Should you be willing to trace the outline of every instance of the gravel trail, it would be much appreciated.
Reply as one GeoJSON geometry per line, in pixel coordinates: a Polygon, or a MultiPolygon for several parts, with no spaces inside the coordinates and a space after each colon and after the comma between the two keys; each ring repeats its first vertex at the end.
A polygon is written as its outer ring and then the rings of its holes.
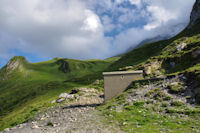
{"type": "Polygon", "coordinates": [[[103,92],[99,92],[94,89],[90,88],[81,88],[80,90],[83,92],[88,92],[81,96],[77,99],[69,103],[62,104],[62,105],[58,107],[54,107],[50,109],[45,113],[38,114],[38,116],[32,121],[26,122],[28,123],[21,124],[13,128],[7,129],[5,129],[3,133],[122,133],[122,131],[115,124],[111,123],[108,124],[108,122],[103,116],[99,114],[100,112],[95,108],[103,102],[103,98],[101,97],[102,93],[103,92]]]}

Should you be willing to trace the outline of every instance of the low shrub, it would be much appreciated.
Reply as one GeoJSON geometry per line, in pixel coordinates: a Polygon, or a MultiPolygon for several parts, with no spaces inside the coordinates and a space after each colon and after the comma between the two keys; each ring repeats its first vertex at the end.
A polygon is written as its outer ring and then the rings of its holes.
{"type": "Polygon", "coordinates": [[[143,107],[145,103],[146,102],[140,101],[136,101],[135,103],[134,101],[134,106],[139,107],[143,107]]]}
{"type": "Polygon", "coordinates": [[[183,106],[185,104],[183,102],[179,101],[175,101],[171,102],[171,105],[174,106],[183,106]]]}
{"type": "Polygon", "coordinates": [[[47,126],[53,126],[53,123],[49,121],[47,124],[47,126]]]}
{"type": "Polygon", "coordinates": [[[185,89],[181,83],[176,84],[178,85],[173,85],[169,84],[167,88],[168,88],[170,92],[176,94],[181,93],[185,91],[185,89]]]}
{"type": "Polygon", "coordinates": [[[170,105],[166,102],[163,102],[161,106],[164,107],[168,107],[170,105]]]}
{"type": "Polygon", "coordinates": [[[172,100],[171,99],[171,97],[169,96],[167,96],[162,99],[166,101],[172,100]]]}

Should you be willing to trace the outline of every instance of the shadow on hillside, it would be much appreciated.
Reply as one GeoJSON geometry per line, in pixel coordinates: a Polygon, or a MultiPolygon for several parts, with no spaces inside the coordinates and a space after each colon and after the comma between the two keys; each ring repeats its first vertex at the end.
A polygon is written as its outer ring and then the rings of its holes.
{"type": "Polygon", "coordinates": [[[84,105],[72,105],[65,107],[62,108],[64,109],[68,109],[79,108],[92,107],[96,107],[102,105],[100,104],[86,104],[84,105]]]}

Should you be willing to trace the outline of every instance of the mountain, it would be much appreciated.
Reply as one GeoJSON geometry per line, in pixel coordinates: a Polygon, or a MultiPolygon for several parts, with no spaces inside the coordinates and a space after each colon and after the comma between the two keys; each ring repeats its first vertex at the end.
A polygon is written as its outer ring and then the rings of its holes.
{"type": "Polygon", "coordinates": [[[191,12],[190,19],[190,21],[187,27],[181,32],[175,36],[169,39],[163,40],[157,42],[153,42],[149,44],[145,44],[140,47],[137,47],[137,48],[130,51],[123,55],[119,60],[115,62],[110,66],[109,70],[118,70],[119,68],[131,65],[136,65],[154,56],[159,55],[162,50],[168,45],[174,41],[182,37],[186,37],[196,35],[200,33],[200,0],[196,0],[196,1],[191,12]]]}
{"type": "Polygon", "coordinates": [[[195,5],[194,3],[193,9],[191,13],[190,20],[190,24],[189,22],[188,28],[190,28],[196,24],[199,23],[200,19],[200,0],[196,0],[195,5]]]}
{"type": "Polygon", "coordinates": [[[181,32],[175,36],[169,39],[151,43],[142,45],[141,47],[136,48],[131,51],[130,51],[125,54],[118,60],[112,64],[111,65],[108,69],[108,71],[119,70],[119,68],[122,68],[126,66],[137,65],[145,61],[154,56],[156,56],[160,54],[165,47],[169,45],[173,42],[181,38],[188,37],[196,35],[200,33],[200,23],[197,18],[197,22],[196,20],[195,23],[191,28],[190,26],[190,25],[192,22],[192,20],[191,20],[189,25],[181,32]],[[188,28],[189,26],[190,28],[188,28]]]}
{"type": "Polygon", "coordinates": [[[140,47],[145,44],[156,42],[160,41],[161,40],[165,40],[171,37],[167,36],[161,36],[159,35],[153,38],[146,39],[139,43],[136,47],[136,48],[140,47]]]}
{"type": "Polygon", "coordinates": [[[7,65],[3,67],[0,71],[0,118],[0,129],[7,127],[13,126],[25,121],[34,115],[37,111],[48,107],[51,100],[56,97],[62,92],[69,91],[74,87],[85,86],[95,81],[95,79],[99,79],[102,78],[102,72],[109,66],[112,61],[117,59],[112,58],[105,60],[86,60],[86,61],[70,59],[58,58],[49,61],[36,63],[29,63],[25,57],[19,56],[11,58],[7,65]]]}
{"type": "MultiPolygon", "coordinates": [[[[200,15],[196,13],[200,10],[199,0],[197,0],[194,5],[193,9],[191,13],[191,19],[189,25],[181,32],[174,37],[169,39],[156,42],[144,45],[129,52],[124,55],[118,60],[110,65],[108,69],[109,70],[142,70],[145,72],[145,76],[150,77],[154,77],[162,75],[176,75],[177,73],[187,75],[189,79],[192,74],[193,76],[194,82],[200,86],[199,80],[200,74],[199,68],[200,58],[200,20],[200,15]],[[125,67],[127,66],[133,66],[131,67],[125,67]]],[[[196,95],[197,99],[196,100],[200,102],[200,95],[199,91],[196,95]]]]}
{"type": "Polygon", "coordinates": [[[161,35],[151,38],[146,39],[142,41],[137,45],[133,47],[128,48],[128,49],[125,53],[129,52],[136,48],[143,46],[145,44],[156,42],[161,40],[165,40],[171,37],[167,36],[159,36],[161,35]]]}
{"type": "MultiPolygon", "coordinates": [[[[181,32],[175,36],[169,39],[145,44],[131,51],[126,53],[120,57],[114,57],[103,60],[85,60],[87,61],[61,58],[56,58],[50,61],[35,63],[30,63],[24,57],[18,56],[12,58],[0,71],[0,131],[8,127],[12,127],[31,119],[39,112],[46,111],[49,107],[56,106],[60,106],[60,104],[51,104],[52,100],[57,99],[60,93],[72,92],[74,87],[86,87],[90,86],[94,87],[94,81],[100,82],[95,79],[102,79],[102,71],[131,70],[143,70],[145,74],[145,79],[150,79],[135,81],[133,85],[126,91],[115,98],[102,105],[97,108],[105,117],[105,121],[109,123],[116,123],[120,128],[126,132],[200,132],[200,120],[195,118],[200,118],[200,108],[199,106],[200,100],[200,31],[199,0],[196,0],[195,4],[191,13],[191,19],[189,25],[181,32]],[[166,77],[158,80],[157,77],[166,77]],[[156,80],[149,80],[155,78],[156,80]]],[[[84,107],[78,105],[71,108],[84,107]]],[[[50,121],[47,125],[52,125],[50,121]]],[[[103,86],[101,83],[101,90],[103,86]]],[[[79,95],[84,95],[80,93],[79,95]]]]}
{"type": "Polygon", "coordinates": [[[133,83],[127,90],[98,108],[109,121],[118,123],[122,130],[128,133],[137,132],[146,133],[153,132],[151,133],[160,132],[200,132],[200,120],[196,118],[200,118],[200,45],[200,16],[199,9],[200,11],[199,0],[196,1],[191,14],[191,19],[189,25],[180,33],[174,37],[169,39],[148,44],[135,49],[123,55],[119,60],[115,62],[108,68],[110,71],[115,70],[122,70],[126,71],[133,70],[143,70],[145,73],[145,78],[141,80],[135,81],[133,83]],[[130,66],[132,67],[125,67],[130,66]]]}

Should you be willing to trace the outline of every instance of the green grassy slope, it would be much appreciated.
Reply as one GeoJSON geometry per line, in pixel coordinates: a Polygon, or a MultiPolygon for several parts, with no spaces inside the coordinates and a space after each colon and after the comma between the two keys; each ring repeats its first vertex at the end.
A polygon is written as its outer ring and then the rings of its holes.
{"type": "Polygon", "coordinates": [[[102,78],[102,72],[109,66],[112,61],[94,60],[83,61],[79,60],[69,59],[56,58],[52,60],[44,62],[34,63],[30,63],[23,57],[13,57],[7,65],[0,70],[0,129],[16,125],[27,120],[33,116],[37,111],[50,106],[50,101],[59,95],[60,93],[68,91],[74,87],[77,87],[87,85],[91,83],[98,78],[102,78]]]}
{"type": "MultiPolygon", "coordinates": [[[[166,95],[163,90],[159,88],[151,89],[147,91],[146,90],[145,86],[149,84],[138,84],[132,88],[121,94],[117,97],[109,101],[105,104],[97,108],[102,112],[102,115],[106,116],[109,122],[118,124],[121,129],[128,133],[138,132],[139,133],[155,133],[159,132],[176,133],[185,133],[192,132],[196,133],[200,131],[200,119],[196,119],[200,117],[200,106],[191,107],[184,103],[178,100],[174,100],[170,95],[166,95]],[[141,99],[136,95],[141,95],[142,90],[143,91],[142,95],[145,95],[143,99],[141,99]]],[[[161,84],[163,82],[158,82],[154,84],[161,84]]]]}
{"type": "Polygon", "coordinates": [[[174,37],[170,39],[166,40],[164,40],[152,43],[146,44],[145,45],[135,49],[125,54],[118,60],[112,64],[110,66],[108,70],[109,71],[118,70],[123,67],[133,65],[137,65],[145,61],[154,56],[156,56],[160,54],[164,48],[170,44],[174,41],[180,38],[185,37],[190,37],[194,35],[196,35],[200,33],[200,23],[198,23],[190,29],[186,29],[184,30],[180,33],[174,37]]]}
{"type": "MultiPolygon", "coordinates": [[[[119,70],[119,69],[129,65],[133,66],[133,70],[141,69],[145,71],[145,66],[149,65],[153,62],[159,62],[158,68],[152,68],[152,72],[147,76],[156,76],[164,74],[173,74],[184,73],[193,79],[200,83],[200,66],[198,57],[192,57],[193,52],[199,49],[200,40],[199,36],[200,30],[200,22],[190,29],[186,29],[176,36],[170,39],[144,45],[125,54],[121,57],[115,57],[104,60],[88,60],[84,61],[80,60],[57,58],[49,61],[36,63],[30,63],[23,57],[15,57],[11,59],[7,66],[3,67],[0,71],[0,130],[1,130],[7,127],[11,127],[30,119],[33,115],[39,111],[44,110],[48,107],[51,106],[50,101],[56,98],[60,93],[70,91],[73,87],[77,87],[87,85],[93,82],[95,79],[102,78],[102,71],[108,71],[119,70]],[[186,48],[179,52],[175,52],[176,47],[182,43],[187,43],[186,48]],[[171,61],[177,64],[173,68],[169,65],[171,61]],[[157,71],[161,72],[158,74],[155,72],[157,71]],[[187,36],[187,40],[183,39],[187,36]]],[[[123,103],[124,98],[120,99],[116,99],[107,104],[103,107],[104,113],[115,116],[116,121],[123,122],[129,121],[130,123],[140,121],[148,127],[149,121],[153,120],[157,124],[159,117],[165,121],[171,120],[163,116],[155,116],[155,119],[151,117],[146,118],[142,112],[138,112],[137,106],[125,106],[124,109],[125,113],[110,112],[110,107],[114,107],[115,102],[119,103],[123,103]],[[133,114],[139,117],[134,119],[133,119],[128,116],[133,114]]],[[[148,116],[152,115],[143,106],[140,110],[144,110],[148,116]]],[[[176,121],[172,121],[165,124],[170,124],[171,128],[176,121]]],[[[131,124],[127,127],[127,131],[131,124]]]]}
{"type": "Polygon", "coordinates": [[[144,70],[147,77],[154,77],[162,75],[174,76],[175,77],[179,75],[183,76],[187,79],[183,82],[181,80],[177,81],[179,85],[174,85],[169,82],[167,87],[161,87],[166,80],[151,82],[149,81],[145,83],[137,82],[131,88],[105,104],[99,107],[99,109],[102,113],[111,122],[117,123],[125,132],[141,132],[145,133],[166,132],[175,132],[179,133],[186,132],[200,132],[200,120],[195,118],[200,118],[200,91],[199,93],[200,82],[200,23],[195,25],[192,29],[186,29],[176,36],[168,40],[147,44],[126,54],[120,59],[109,66],[109,70],[144,70]],[[176,97],[184,97],[189,99],[191,98],[188,94],[186,88],[189,87],[194,94],[194,96],[196,103],[189,107],[188,104],[176,99],[176,97]],[[128,69],[124,66],[130,66],[134,67],[132,69],[128,69]],[[184,45],[186,46],[180,50],[177,49],[184,45]],[[154,88],[154,86],[160,86],[160,88],[154,88]]]}
{"type": "Polygon", "coordinates": [[[125,132],[143,132],[147,133],[162,132],[175,132],[179,133],[186,132],[200,132],[200,120],[195,118],[200,118],[200,90],[199,92],[200,84],[200,23],[198,23],[190,29],[186,29],[176,36],[170,39],[144,45],[124,55],[117,61],[110,65],[109,70],[143,70],[146,74],[147,77],[155,77],[163,75],[166,75],[170,77],[178,77],[185,78],[184,82],[180,79],[177,81],[178,85],[174,85],[169,82],[167,87],[162,86],[165,80],[152,82],[149,81],[144,84],[136,82],[134,86],[117,97],[109,101],[105,104],[99,107],[99,109],[102,113],[111,122],[117,123],[125,132]],[[180,100],[176,101],[176,97],[183,97],[187,99],[191,98],[187,92],[186,88],[190,90],[194,95],[195,101],[192,106],[188,106],[189,101],[185,103],[180,100]],[[177,49],[184,45],[184,47],[180,50],[177,49]],[[132,68],[126,68],[126,66],[132,66],[132,68]],[[159,86],[159,88],[154,88],[154,86],[159,86]]]}

